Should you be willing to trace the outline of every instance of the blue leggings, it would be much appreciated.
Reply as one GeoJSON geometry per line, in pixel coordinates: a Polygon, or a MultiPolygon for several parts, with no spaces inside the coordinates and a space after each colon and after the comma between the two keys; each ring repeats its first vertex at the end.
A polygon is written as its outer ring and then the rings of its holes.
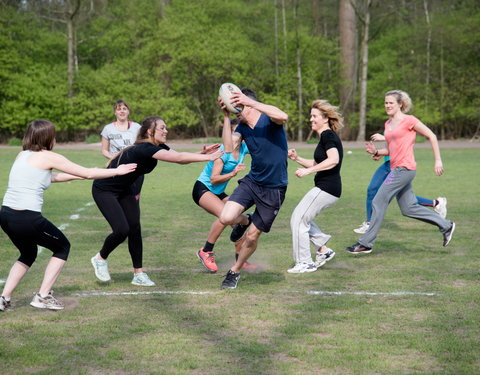
{"type": "MultiPolygon", "coordinates": [[[[369,184],[367,189],[366,208],[367,218],[367,222],[371,222],[372,210],[372,202],[379,189],[390,172],[390,161],[385,161],[375,172],[372,177],[369,184]]],[[[433,207],[434,203],[433,200],[427,199],[422,197],[416,196],[417,201],[420,205],[429,207],[433,207]]]]}

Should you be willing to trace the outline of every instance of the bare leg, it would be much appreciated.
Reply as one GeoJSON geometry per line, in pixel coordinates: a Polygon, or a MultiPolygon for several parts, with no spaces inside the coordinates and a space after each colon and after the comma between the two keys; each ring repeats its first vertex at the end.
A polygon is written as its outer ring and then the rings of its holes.
{"type": "Polygon", "coordinates": [[[66,262],[67,261],[54,257],[52,257],[49,262],[46,268],[44,276],[39,292],[40,295],[44,296],[48,294],[51,290],[62,269],[66,262]]]}
{"type": "Polygon", "coordinates": [[[244,241],[241,247],[238,259],[235,265],[230,270],[238,274],[242,268],[244,264],[255,251],[257,247],[258,240],[262,232],[252,223],[249,228],[244,241]]]}
{"type": "Polygon", "coordinates": [[[10,271],[8,276],[3,290],[2,295],[7,299],[11,298],[12,293],[28,271],[30,267],[18,261],[15,262],[10,271]]]}

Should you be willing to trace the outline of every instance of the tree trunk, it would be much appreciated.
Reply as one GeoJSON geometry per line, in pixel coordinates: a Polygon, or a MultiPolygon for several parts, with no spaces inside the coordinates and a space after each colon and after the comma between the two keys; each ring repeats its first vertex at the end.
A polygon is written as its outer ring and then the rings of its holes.
{"type": "MultiPolygon", "coordinates": [[[[274,31],[275,51],[275,76],[278,81],[279,75],[279,61],[278,34],[278,0],[275,0],[274,7],[274,31]]],[[[278,94],[278,90],[277,88],[277,92],[278,94]]]]}
{"type": "Polygon", "coordinates": [[[345,120],[345,127],[342,132],[342,135],[348,138],[352,135],[349,122],[349,117],[354,108],[354,95],[356,88],[356,61],[357,45],[356,40],[357,36],[356,27],[356,18],[354,8],[352,3],[356,0],[339,0],[339,17],[340,51],[340,104],[345,120]]]}
{"type": "Polygon", "coordinates": [[[68,53],[67,51],[68,59],[67,67],[68,87],[68,98],[72,98],[74,94],[75,72],[75,66],[77,59],[76,51],[75,30],[75,18],[77,14],[81,4],[81,0],[75,0],[75,7],[72,3],[73,0],[67,0],[67,12],[66,17],[67,31],[67,35],[68,53]]]}
{"type": "Polygon", "coordinates": [[[426,57],[426,61],[425,92],[425,110],[428,111],[429,83],[430,85],[430,69],[431,47],[431,35],[432,33],[429,13],[428,8],[428,0],[423,1],[425,15],[427,26],[427,34],[426,57]]]}
{"type": "Polygon", "coordinates": [[[361,43],[360,89],[360,97],[359,120],[359,130],[357,136],[357,141],[364,141],[366,133],[366,117],[367,101],[368,55],[369,32],[370,18],[370,12],[371,0],[365,0],[363,23],[363,35],[361,43]]]}
{"type": "Polygon", "coordinates": [[[303,139],[303,89],[302,80],[301,51],[300,40],[298,30],[298,0],[296,0],[294,7],[294,13],[296,40],[296,52],[297,74],[297,81],[298,103],[298,126],[297,139],[300,143],[303,139]]]}

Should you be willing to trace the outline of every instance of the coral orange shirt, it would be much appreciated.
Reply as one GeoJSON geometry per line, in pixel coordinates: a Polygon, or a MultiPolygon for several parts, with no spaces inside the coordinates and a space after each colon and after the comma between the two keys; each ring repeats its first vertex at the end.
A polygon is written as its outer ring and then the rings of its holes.
{"type": "Polygon", "coordinates": [[[413,148],[415,143],[416,136],[416,132],[413,128],[419,121],[415,116],[409,115],[405,115],[404,119],[392,129],[390,129],[390,118],[385,124],[385,131],[384,133],[388,147],[390,159],[390,164],[391,170],[397,167],[403,167],[409,170],[416,170],[416,165],[413,148]]]}

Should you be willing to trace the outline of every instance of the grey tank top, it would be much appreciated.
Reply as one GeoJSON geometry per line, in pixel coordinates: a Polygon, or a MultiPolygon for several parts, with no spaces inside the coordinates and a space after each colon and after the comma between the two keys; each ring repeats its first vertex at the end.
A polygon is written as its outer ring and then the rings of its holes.
{"type": "Polygon", "coordinates": [[[41,212],[42,208],[44,191],[51,185],[51,170],[45,170],[32,167],[27,160],[34,153],[31,151],[20,152],[11,169],[10,172],[7,190],[3,200],[3,205],[11,208],[41,212]]]}

